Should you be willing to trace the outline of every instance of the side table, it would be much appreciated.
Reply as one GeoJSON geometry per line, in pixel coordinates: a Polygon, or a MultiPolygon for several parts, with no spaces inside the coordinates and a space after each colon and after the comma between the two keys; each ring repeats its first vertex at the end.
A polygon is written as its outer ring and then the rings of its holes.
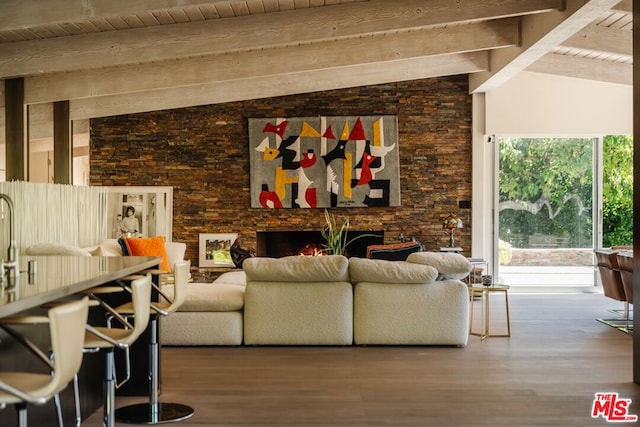
{"type": "Polygon", "coordinates": [[[502,285],[496,284],[489,286],[473,285],[469,287],[471,301],[470,326],[470,335],[480,336],[482,340],[489,337],[510,337],[510,321],[508,299],[508,295],[509,285],[502,285]],[[489,306],[490,294],[500,292],[504,293],[505,299],[506,321],[507,330],[505,334],[490,334],[490,311],[489,306]],[[473,329],[474,307],[473,300],[475,296],[480,296],[481,308],[481,315],[482,323],[480,332],[474,332],[473,329]]]}

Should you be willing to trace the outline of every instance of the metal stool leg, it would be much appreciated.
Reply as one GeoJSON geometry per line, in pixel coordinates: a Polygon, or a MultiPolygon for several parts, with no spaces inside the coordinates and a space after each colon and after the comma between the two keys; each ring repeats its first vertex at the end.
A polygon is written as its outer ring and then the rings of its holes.
{"type": "Polygon", "coordinates": [[[115,417],[120,422],[134,424],[157,424],[181,421],[192,416],[195,410],[187,405],[176,403],[161,403],[158,401],[159,355],[158,348],[159,344],[158,339],[158,314],[151,314],[150,327],[151,336],[149,346],[149,350],[150,358],[149,362],[150,370],[149,376],[150,380],[150,387],[149,402],[127,406],[120,408],[115,411],[115,417]]]}
{"type": "Polygon", "coordinates": [[[18,426],[21,427],[28,427],[27,420],[27,404],[23,402],[21,403],[15,405],[15,406],[17,413],[17,418],[18,426]]]}
{"type": "Polygon", "coordinates": [[[103,427],[115,427],[114,406],[113,406],[115,399],[115,371],[114,348],[107,348],[105,351],[105,369],[104,392],[103,423],[103,427]]]}

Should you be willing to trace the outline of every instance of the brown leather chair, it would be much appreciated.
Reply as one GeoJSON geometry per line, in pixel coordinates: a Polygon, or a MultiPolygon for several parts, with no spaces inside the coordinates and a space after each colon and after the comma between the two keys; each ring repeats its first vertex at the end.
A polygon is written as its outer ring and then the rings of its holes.
{"type": "Polygon", "coordinates": [[[598,321],[627,332],[631,332],[631,319],[629,315],[629,300],[631,300],[626,294],[618,262],[618,251],[609,249],[596,249],[595,252],[597,264],[602,284],[604,295],[608,297],[624,303],[623,313],[620,317],[611,319],[597,319],[598,321]]]}
{"type": "Polygon", "coordinates": [[[596,249],[595,252],[597,264],[603,288],[604,295],[615,300],[626,302],[626,296],[619,269],[618,263],[617,252],[609,249],[596,249]]]}
{"type": "Polygon", "coordinates": [[[617,261],[626,298],[626,300],[629,304],[633,304],[633,252],[626,250],[617,252],[617,261]]]}

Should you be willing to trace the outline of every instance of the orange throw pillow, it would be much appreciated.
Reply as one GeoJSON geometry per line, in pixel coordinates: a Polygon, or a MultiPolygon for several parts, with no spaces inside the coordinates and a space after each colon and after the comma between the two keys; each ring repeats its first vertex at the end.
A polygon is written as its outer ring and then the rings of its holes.
{"type": "Polygon", "coordinates": [[[130,256],[156,256],[164,258],[160,265],[160,270],[171,272],[171,267],[169,263],[164,238],[165,237],[159,236],[158,237],[146,238],[138,238],[134,237],[126,238],[125,242],[130,256]]]}

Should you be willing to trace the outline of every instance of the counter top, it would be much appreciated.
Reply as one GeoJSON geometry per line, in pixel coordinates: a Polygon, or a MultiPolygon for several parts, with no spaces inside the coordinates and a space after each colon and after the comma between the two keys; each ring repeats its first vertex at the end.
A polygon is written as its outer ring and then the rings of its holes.
{"type": "Polygon", "coordinates": [[[118,256],[114,257],[92,256],[22,256],[20,260],[20,274],[16,277],[6,277],[0,283],[0,317],[9,316],[76,293],[92,287],[102,285],[149,268],[157,268],[161,261],[161,257],[148,257],[118,256]],[[36,269],[36,274],[28,274],[28,261],[35,261],[36,269]]]}

